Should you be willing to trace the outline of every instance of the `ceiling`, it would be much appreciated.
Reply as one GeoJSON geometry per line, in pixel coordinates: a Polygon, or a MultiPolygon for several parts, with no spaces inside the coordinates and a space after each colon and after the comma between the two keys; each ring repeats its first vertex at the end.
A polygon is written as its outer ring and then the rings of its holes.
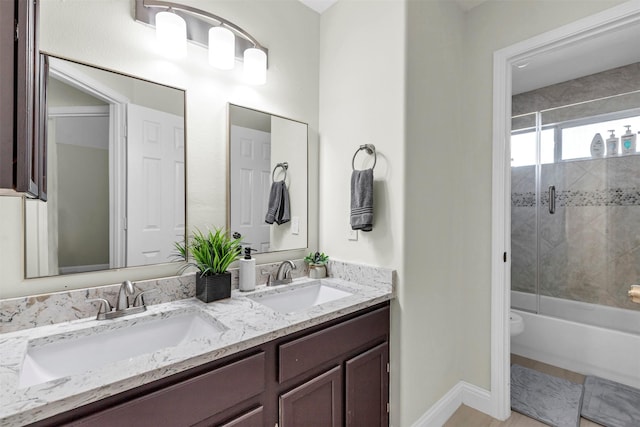
{"type": "MultiPolygon", "coordinates": [[[[580,41],[521,60],[517,65],[527,64],[523,68],[513,67],[512,94],[517,94],[584,76],[600,72],[640,61],[640,50],[637,45],[640,38],[640,25],[635,24],[580,41]]],[[[321,14],[339,0],[300,0],[302,3],[321,14]]],[[[465,12],[483,3],[488,0],[454,0],[465,12]]],[[[340,0],[344,1],[356,1],[354,0],[340,0]]]]}
{"type": "MultiPolygon", "coordinates": [[[[321,14],[338,0],[300,0],[301,2],[317,12],[321,14]]],[[[455,0],[465,12],[488,0],[455,0]]],[[[352,0],[342,0],[345,1],[354,1],[352,0]]]]}
{"type": "Polygon", "coordinates": [[[517,94],[611,69],[634,63],[640,62],[640,50],[639,46],[640,34],[640,25],[634,24],[577,42],[518,61],[515,65],[527,65],[522,68],[513,67],[512,94],[517,94]]]}

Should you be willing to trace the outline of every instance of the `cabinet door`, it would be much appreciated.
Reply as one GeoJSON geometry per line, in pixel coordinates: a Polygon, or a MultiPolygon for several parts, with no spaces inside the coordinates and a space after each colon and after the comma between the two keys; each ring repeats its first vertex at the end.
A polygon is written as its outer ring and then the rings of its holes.
{"type": "Polygon", "coordinates": [[[342,380],[341,367],[337,366],[329,371],[280,396],[280,427],[333,427],[342,426],[342,380]]]}
{"type": "Polygon", "coordinates": [[[384,343],[347,361],[345,369],[346,374],[346,426],[388,426],[388,417],[387,406],[389,393],[388,388],[388,374],[387,370],[388,358],[388,343],[384,343]]]}
{"type": "Polygon", "coordinates": [[[38,82],[40,77],[39,70],[40,59],[39,54],[37,32],[39,4],[37,1],[17,0],[16,9],[18,22],[16,59],[15,70],[15,126],[16,148],[14,155],[16,156],[16,176],[15,189],[19,192],[24,192],[35,197],[39,197],[39,190],[38,186],[40,181],[42,154],[39,143],[39,125],[40,99],[38,82]]]}
{"type": "Polygon", "coordinates": [[[0,188],[8,189],[13,188],[13,157],[14,101],[14,46],[15,34],[14,30],[15,2],[3,0],[0,4],[0,114],[0,188]]]}

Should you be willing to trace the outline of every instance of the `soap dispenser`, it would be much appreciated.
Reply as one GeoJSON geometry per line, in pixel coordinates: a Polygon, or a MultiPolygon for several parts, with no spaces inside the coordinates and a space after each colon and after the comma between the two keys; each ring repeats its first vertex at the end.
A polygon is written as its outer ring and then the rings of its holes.
{"type": "Polygon", "coordinates": [[[256,266],[255,259],[251,257],[251,250],[256,250],[249,247],[244,248],[245,253],[244,258],[240,260],[239,277],[239,291],[253,291],[256,286],[256,266]]]}
{"type": "Polygon", "coordinates": [[[622,140],[621,145],[621,149],[623,154],[636,154],[636,140],[637,136],[630,130],[631,126],[630,125],[626,125],[627,130],[625,134],[621,138],[622,140]]]}
{"type": "Polygon", "coordinates": [[[619,151],[618,148],[619,143],[618,145],[619,140],[615,135],[615,131],[613,130],[609,130],[611,133],[610,137],[606,140],[606,149],[607,153],[605,154],[608,156],[617,156],[619,151]]]}

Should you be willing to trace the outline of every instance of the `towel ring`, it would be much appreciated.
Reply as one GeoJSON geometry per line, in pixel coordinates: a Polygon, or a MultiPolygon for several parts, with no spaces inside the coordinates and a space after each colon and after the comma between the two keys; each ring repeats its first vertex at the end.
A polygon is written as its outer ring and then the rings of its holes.
{"type": "Polygon", "coordinates": [[[287,177],[288,163],[289,162],[283,162],[281,163],[277,163],[274,168],[272,172],[272,182],[275,182],[275,173],[276,171],[279,167],[283,169],[284,173],[284,177],[281,181],[285,181],[287,177]]]}
{"type": "Polygon", "coordinates": [[[377,161],[377,155],[375,147],[373,144],[364,144],[359,147],[354,154],[352,160],[352,169],[355,170],[355,159],[358,153],[363,150],[366,150],[369,155],[373,154],[374,156],[374,163],[372,167],[372,169],[374,169],[377,161]]]}

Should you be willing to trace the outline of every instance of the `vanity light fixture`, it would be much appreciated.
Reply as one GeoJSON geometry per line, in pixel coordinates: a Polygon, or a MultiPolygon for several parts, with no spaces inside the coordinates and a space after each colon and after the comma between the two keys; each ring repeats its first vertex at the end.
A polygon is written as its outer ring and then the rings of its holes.
{"type": "Polygon", "coordinates": [[[165,56],[175,59],[185,58],[187,54],[187,29],[185,20],[181,17],[174,13],[170,9],[167,11],[159,12],[156,16],[156,36],[159,47],[165,56]]]}
{"type": "Polygon", "coordinates": [[[222,26],[210,28],[208,35],[208,42],[209,40],[208,51],[209,63],[218,69],[227,70],[233,69],[235,65],[235,36],[232,31],[222,26]]]}
{"type": "Polygon", "coordinates": [[[172,15],[174,26],[178,26],[176,17],[183,21],[187,39],[203,47],[209,47],[209,64],[220,69],[233,69],[236,60],[244,61],[243,78],[246,83],[257,84],[265,84],[268,56],[268,50],[261,45],[255,38],[241,28],[229,21],[211,13],[190,6],[162,0],[135,0],[135,19],[155,27],[164,50],[172,46],[171,52],[178,51],[177,44],[184,45],[184,52],[186,56],[186,43],[164,38],[160,39],[160,33],[165,27],[166,15],[172,15]]]}
{"type": "Polygon", "coordinates": [[[249,48],[244,51],[244,60],[243,77],[245,82],[256,85],[263,85],[266,81],[267,58],[265,52],[256,48],[249,48]]]}

